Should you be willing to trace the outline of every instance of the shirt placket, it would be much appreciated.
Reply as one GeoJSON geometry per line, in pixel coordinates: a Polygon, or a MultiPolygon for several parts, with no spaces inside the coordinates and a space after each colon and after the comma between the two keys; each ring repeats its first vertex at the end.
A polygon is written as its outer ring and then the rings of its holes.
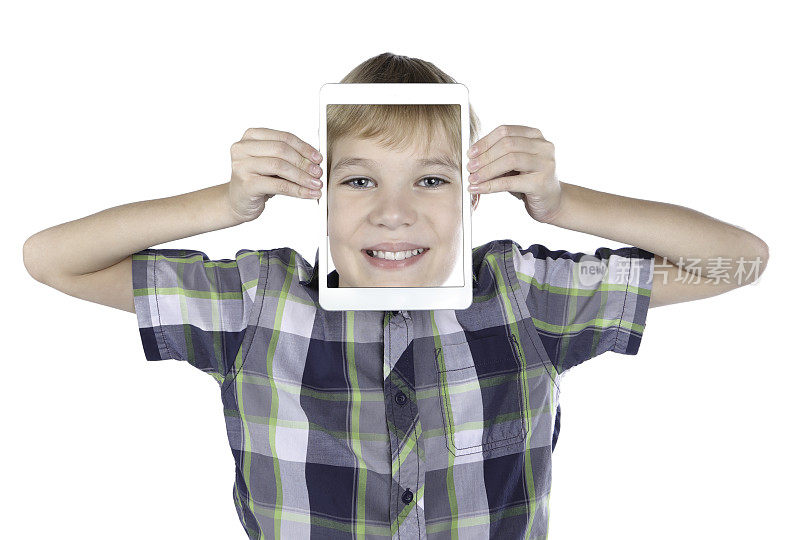
{"type": "Polygon", "coordinates": [[[410,345],[413,340],[413,326],[411,318],[407,311],[387,311],[388,323],[384,328],[384,399],[390,447],[392,479],[390,483],[390,506],[389,517],[394,539],[426,538],[423,507],[424,481],[425,474],[424,455],[421,439],[421,426],[415,391],[410,381],[414,381],[413,349],[410,345]]]}

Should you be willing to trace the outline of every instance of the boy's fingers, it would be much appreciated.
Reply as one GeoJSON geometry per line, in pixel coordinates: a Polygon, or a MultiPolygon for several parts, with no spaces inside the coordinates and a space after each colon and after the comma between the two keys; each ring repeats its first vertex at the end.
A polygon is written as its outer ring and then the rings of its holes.
{"type": "Polygon", "coordinates": [[[493,179],[507,173],[518,174],[536,171],[536,155],[525,152],[511,152],[504,155],[482,167],[473,173],[468,179],[471,184],[479,184],[493,179]]]}
{"type": "MultiPolygon", "coordinates": [[[[518,136],[510,136],[504,138],[502,144],[496,144],[488,149],[479,157],[471,158],[473,165],[468,164],[468,171],[473,173],[478,171],[507,154],[519,152],[520,153],[529,153],[533,155],[537,153],[537,149],[530,138],[518,136]]],[[[490,178],[481,171],[481,175],[486,179],[490,178]]],[[[543,141],[543,139],[535,139],[539,141],[543,141]]]]}
{"type": "Polygon", "coordinates": [[[539,129],[520,125],[500,125],[484,137],[478,140],[473,146],[476,150],[473,152],[468,153],[468,157],[473,158],[481,154],[496,144],[501,138],[509,136],[516,136],[532,138],[542,138],[542,134],[539,129]]]}
{"type": "Polygon", "coordinates": [[[238,151],[244,154],[255,158],[270,157],[277,157],[287,162],[292,164],[299,169],[313,175],[313,166],[315,163],[302,155],[293,147],[285,142],[274,140],[245,140],[236,144],[238,151]]]}
{"type": "Polygon", "coordinates": [[[266,140],[273,137],[269,136],[274,130],[266,128],[248,128],[244,133],[242,137],[242,141],[250,139],[266,140]]]}
{"type": "Polygon", "coordinates": [[[258,176],[256,181],[259,185],[259,190],[264,193],[272,193],[300,198],[314,198],[317,189],[305,187],[291,181],[272,176],[258,176]]]}
{"type": "Polygon", "coordinates": [[[503,176],[470,187],[470,193],[493,193],[505,191],[511,193],[519,198],[523,198],[515,194],[519,193],[523,194],[531,191],[532,182],[531,176],[534,176],[533,182],[537,182],[536,177],[540,179],[544,177],[544,172],[533,172],[525,174],[515,174],[503,176]]]}
{"type": "Polygon", "coordinates": [[[281,141],[291,146],[310,161],[318,162],[322,160],[314,157],[316,150],[315,148],[290,132],[265,128],[248,128],[242,137],[242,141],[249,140],[274,140],[281,141]]]}
{"type": "Polygon", "coordinates": [[[262,176],[278,176],[299,185],[311,188],[316,188],[312,182],[318,179],[309,173],[280,158],[272,156],[258,156],[249,158],[252,160],[250,171],[262,176]]]}

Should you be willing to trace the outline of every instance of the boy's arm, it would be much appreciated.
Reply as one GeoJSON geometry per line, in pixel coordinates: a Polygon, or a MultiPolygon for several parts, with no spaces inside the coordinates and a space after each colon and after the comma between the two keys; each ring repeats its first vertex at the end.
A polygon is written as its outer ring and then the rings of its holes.
{"type": "Polygon", "coordinates": [[[655,254],[655,265],[650,307],[654,307],[711,297],[754,282],[766,266],[769,256],[768,246],[762,239],[743,229],[682,206],[633,198],[602,192],[560,181],[562,192],[561,205],[546,222],[556,226],[594,235],[637,247],[655,254]]]}
{"type": "Polygon", "coordinates": [[[23,249],[24,264],[29,273],[37,280],[72,296],[135,313],[131,280],[131,255],[151,246],[237,225],[242,222],[230,208],[227,183],[176,196],[121,205],[40,231],[26,240],[23,249]]]}

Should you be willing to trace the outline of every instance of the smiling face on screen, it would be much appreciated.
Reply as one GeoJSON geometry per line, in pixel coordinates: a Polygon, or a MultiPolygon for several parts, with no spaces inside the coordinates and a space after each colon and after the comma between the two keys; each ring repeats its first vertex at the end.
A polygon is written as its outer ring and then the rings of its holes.
{"type": "MultiPolygon", "coordinates": [[[[457,156],[453,156],[442,134],[438,133],[430,147],[423,147],[416,143],[403,150],[384,148],[374,139],[341,138],[335,142],[330,153],[331,170],[328,179],[328,228],[331,256],[338,274],[340,287],[410,287],[439,286],[447,280],[459,259],[462,244],[461,177],[457,156]],[[423,249],[418,255],[414,248],[423,249]]],[[[478,197],[473,197],[474,206],[478,197]]]]}

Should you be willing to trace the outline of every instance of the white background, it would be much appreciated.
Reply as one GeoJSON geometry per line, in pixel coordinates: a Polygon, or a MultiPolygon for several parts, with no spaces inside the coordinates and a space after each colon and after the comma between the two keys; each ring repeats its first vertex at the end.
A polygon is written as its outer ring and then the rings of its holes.
{"type": "MultiPolygon", "coordinates": [[[[135,2],[50,2],[18,2],[5,8],[0,28],[3,57],[2,113],[3,251],[5,382],[2,399],[2,536],[6,538],[245,538],[232,501],[235,463],[228,447],[218,387],[212,378],[184,363],[145,361],[134,314],[67,296],[32,279],[23,267],[22,242],[39,230],[126,203],[182,194],[229,180],[229,148],[249,126],[288,130],[316,146],[318,87],[339,80],[362,60],[386,51],[429,60],[466,85],[485,134],[503,123],[536,126],[556,147],[557,175],[562,181],[626,196],[684,205],[755,233],[770,245],[771,263],[759,283],[711,299],[651,309],[638,356],[603,354],[567,373],[562,384],[562,431],[554,454],[550,539],[790,538],[798,533],[797,355],[794,322],[798,179],[797,28],[788,2],[545,2],[262,3],[135,2]]],[[[255,222],[157,246],[201,249],[214,258],[233,258],[237,250],[293,247],[313,263],[316,231],[304,226],[319,208],[314,201],[278,196],[255,222]]],[[[515,198],[504,192],[483,197],[473,219],[473,246],[501,238],[576,252],[626,244],[534,222],[515,198]]]]}

